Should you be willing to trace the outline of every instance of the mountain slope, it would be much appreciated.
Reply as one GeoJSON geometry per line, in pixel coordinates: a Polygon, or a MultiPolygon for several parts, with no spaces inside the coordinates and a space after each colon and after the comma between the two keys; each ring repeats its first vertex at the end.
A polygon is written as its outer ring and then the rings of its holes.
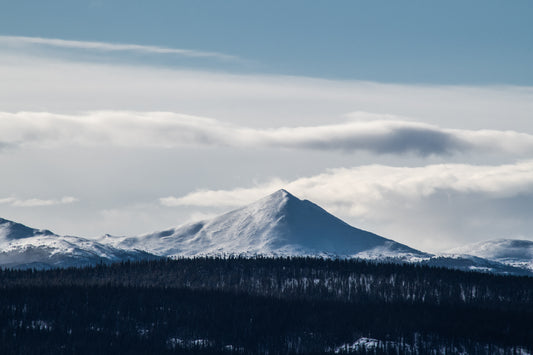
{"type": "Polygon", "coordinates": [[[517,267],[525,268],[533,271],[533,241],[513,239],[497,239],[495,240],[485,241],[466,245],[450,250],[450,252],[470,255],[517,267]]]}
{"type": "Polygon", "coordinates": [[[286,256],[305,255],[351,257],[392,257],[408,259],[429,257],[430,255],[372,233],[352,227],[310,201],[299,199],[284,190],[280,190],[249,205],[210,220],[185,225],[164,231],[131,238],[116,239],[108,238],[100,240],[121,248],[147,250],[158,255],[175,256],[220,255],[226,254],[249,255],[267,255],[286,256]]]}
{"type": "Polygon", "coordinates": [[[36,236],[51,236],[55,234],[48,230],[43,230],[35,229],[28,227],[22,224],[7,220],[7,219],[0,218],[0,240],[14,240],[26,238],[36,236]]]}
{"type": "Polygon", "coordinates": [[[0,218],[0,263],[1,267],[20,268],[45,268],[79,266],[94,265],[102,262],[106,263],[127,260],[141,260],[156,257],[145,252],[121,250],[92,240],[73,236],[59,236],[48,230],[33,229],[24,225],[0,218]]]}
{"type": "Polygon", "coordinates": [[[133,237],[118,237],[106,236],[100,239],[101,243],[113,245],[117,248],[132,250],[144,250],[156,255],[172,257],[189,257],[210,255],[273,256],[310,256],[356,258],[392,262],[415,262],[427,265],[471,271],[479,271],[506,274],[532,275],[530,271],[493,261],[469,255],[447,254],[437,255],[429,254],[349,225],[310,201],[301,200],[284,190],[280,190],[256,202],[209,220],[184,225],[159,232],[133,237]]]}
{"type": "Polygon", "coordinates": [[[18,268],[41,268],[81,266],[129,260],[139,260],[163,257],[226,256],[230,255],[253,256],[300,256],[356,258],[390,262],[414,262],[427,265],[473,271],[478,271],[507,274],[533,275],[532,242],[503,240],[477,244],[454,250],[452,254],[435,255],[423,252],[363,230],[352,227],[310,201],[301,200],[284,190],[280,190],[256,202],[209,220],[184,225],[159,232],[133,237],[117,237],[106,235],[98,240],[94,240],[71,236],[59,236],[48,230],[35,229],[0,218],[0,266],[18,268]]]}

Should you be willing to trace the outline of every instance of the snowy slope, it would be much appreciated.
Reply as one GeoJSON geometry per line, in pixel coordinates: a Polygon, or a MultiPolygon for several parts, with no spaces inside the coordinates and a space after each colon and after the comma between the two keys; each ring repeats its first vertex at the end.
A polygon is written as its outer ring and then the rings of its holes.
{"type": "Polygon", "coordinates": [[[452,254],[448,253],[446,254],[440,254],[434,255],[430,258],[419,262],[420,264],[435,267],[441,267],[461,270],[466,271],[472,271],[483,272],[507,275],[511,274],[516,275],[522,275],[533,276],[533,272],[531,270],[517,266],[501,263],[497,261],[487,259],[465,254],[452,254]]]}
{"type": "Polygon", "coordinates": [[[498,240],[493,240],[475,243],[452,249],[449,252],[470,255],[509,265],[528,269],[533,271],[533,241],[513,239],[496,239],[498,240]]]}
{"type": "Polygon", "coordinates": [[[366,231],[352,227],[310,201],[301,200],[284,190],[280,190],[256,202],[210,220],[184,225],[159,232],[133,237],[117,237],[106,235],[97,240],[93,240],[72,236],[59,236],[47,230],[38,230],[0,218],[0,266],[21,268],[28,267],[44,268],[55,267],[81,266],[126,260],[139,260],[158,257],[187,257],[211,255],[226,256],[233,255],[252,256],[256,255],[273,256],[306,256],[354,258],[391,262],[411,262],[440,267],[507,274],[533,275],[532,260],[532,242],[505,240],[481,243],[454,250],[452,254],[437,255],[426,253],[366,231]]]}
{"type": "Polygon", "coordinates": [[[242,255],[269,255],[286,256],[305,255],[373,258],[378,257],[391,257],[408,259],[429,257],[427,254],[369,232],[352,227],[311,202],[299,199],[284,190],[280,190],[249,205],[210,220],[185,225],[164,231],[131,238],[103,238],[102,242],[110,243],[119,248],[146,250],[158,255],[171,256],[186,256],[235,254],[242,255]]]}
{"type": "Polygon", "coordinates": [[[133,237],[119,237],[105,236],[99,241],[122,249],[135,250],[144,250],[157,255],[172,257],[189,257],[207,255],[321,256],[326,257],[355,258],[391,262],[414,262],[426,265],[451,268],[470,271],[479,271],[506,274],[533,274],[528,271],[470,255],[451,254],[435,255],[426,253],[366,231],[352,227],[308,200],[301,200],[284,190],[280,190],[256,202],[213,219],[185,225],[159,232],[133,237]]]}
{"type": "Polygon", "coordinates": [[[78,266],[93,265],[102,262],[106,263],[127,260],[138,260],[155,257],[147,253],[136,251],[125,251],[87,239],[73,236],[58,236],[48,230],[40,230],[31,228],[24,225],[0,218],[0,266],[14,268],[44,268],[78,266]]]}

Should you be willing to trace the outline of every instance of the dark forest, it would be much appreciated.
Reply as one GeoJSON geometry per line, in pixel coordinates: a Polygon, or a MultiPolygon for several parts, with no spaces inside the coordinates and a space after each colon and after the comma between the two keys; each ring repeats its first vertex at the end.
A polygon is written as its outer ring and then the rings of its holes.
{"type": "Polygon", "coordinates": [[[510,354],[533,352],[533,278],[457,271],[416,265],[385,264],[354,260],[332,260],[313,258],[205,258],[132,262],[81,268],[44,270],[0,270],[0,339],[3,354],[181,353],[190,354],[248,353],[253,354],[310,354],[347,352],[361,354],[491,354],[495,353],[510,354]]]}

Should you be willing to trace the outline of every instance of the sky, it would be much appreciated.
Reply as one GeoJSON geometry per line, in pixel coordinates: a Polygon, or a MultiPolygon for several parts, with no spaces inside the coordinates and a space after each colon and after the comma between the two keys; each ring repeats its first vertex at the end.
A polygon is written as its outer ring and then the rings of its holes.
{"type": "Polygon", "coordinates": [[[533,121],[533,3],[529,1],[337,1],[202,2],[194,1],[28,1],[0,2],[0,216],[37,228],[48,228],[59,234],[95,238],[104,234],[137,235],[211,217],[252,202],[283,187],[301,199],[309,199],[350,224],[425,251],[444,251],[464,244],[498,238],[533,239],[533,121]]]}

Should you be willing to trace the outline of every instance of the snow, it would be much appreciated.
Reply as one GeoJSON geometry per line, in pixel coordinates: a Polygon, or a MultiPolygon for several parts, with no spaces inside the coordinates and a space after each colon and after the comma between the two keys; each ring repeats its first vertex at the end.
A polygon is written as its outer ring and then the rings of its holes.
{"type": "Polygon", "coordinates": [[[474,244],[455,249],[452,253],[435,255],[423,252],[363,230],[351,226],[309,201],[301,200],[284,190],[280,190],[256,202],[209,220],[188,224],[158,232],[132,237],[122,237],[105,235],[97,240],[93,240],[72,236],[59,236],[47,230],[39,230],[0,218],[0,265],[6,267],[31,267],[42,268],[89,265],[104,262],[153,258],[157,256],[166,257],[222,256],[307,256],[329,258],[349,258],[400,263],[414,263],[465,270],[509,274],[522,274],[533,275],[533,241],[504,239],[474,244]]]}
{"type": "Polygon", "coordinates": [[[185,348],[206,348],[210,346],[212,346],[212,342],[206,339],[204,339],[184,340],[176,337],[172,337],[167,339],[166,343],[170,348],[174,349],[178,347],[185,348]]]}
{"type": "MultiPolygon", "coordinates": [[[[362,337],[351,343],[347,343],[337,346],[332,351],[337,354],[343,354],[363,351],[363,350],[369,353],[374,353],[378,348],[387,346],[390,349],[395,349],[394,353],[403,354],[419,354],[421,350],[414,346],[407,344],[403,344],[393,341],[384,341],[377,339],[362,337]]],[[[452,354],[465,355],[469,354],[464,348],[455,346],[451,349],[447,349],[444,347],[432,349],[430,353],[438,355],[452,354]]],[[[491,354],[505,354],[509,353],[509,350],[502,347],[492,347],[492,351],[491,354]]],[[[526,349],[519,347],[513,349],[513,354],[528,355],[532,355],[526,349]]]]}
{"type": "Polygon", "coordinates": [[[132,259],[146,258],[146,253],[126,251],[88,239],[72,236],[59,236],[47,230],[38,230],[4,219],[0,219],[0,265],[6,267],[26,268],[31,267],[42,268],[76,266],[96,264],[100,262],[111,262],[132,259]]]}
{"type": "Polygon", "coordinates": [[[470,244],[450,250],[450,252],[470,255],[499,262],[500,263],[516,267],[524,268],[533,271],[533,241],[514,239],[497,239],[470,244]]]}
{"type": "Polygon", "coordinates": [[[354,342],[350,344],[344,344],[335,348],[335,353],[352,352],[364,349],[367,350],[372,350],[376,348],[383,343],[379,340],[371,338],[362,337],[358,339],[354,342]]]}
{"type": "Polygon", "coordinates": [[[190,257],[204,255],[241,255],[292,256],[365,257],[426,257],[430,255],[404,245],[363,230],[352,227],[311,202],[299,199],[284,190],[280,190],[249,205],[210,220],[185,225],[168,230],[132,238],[118,238],[112,242],[114,246],[127,249],[143,249],[158,255],[175,257],[180,256],[190,257]]]}

